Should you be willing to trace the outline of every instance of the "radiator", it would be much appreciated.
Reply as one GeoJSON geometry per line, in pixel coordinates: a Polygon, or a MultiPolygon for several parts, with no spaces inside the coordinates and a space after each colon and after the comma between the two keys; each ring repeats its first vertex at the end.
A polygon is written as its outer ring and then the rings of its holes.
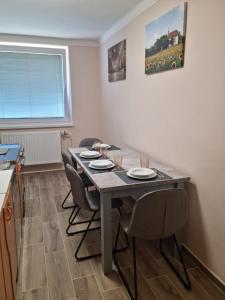
{"type": "Polygon", "coordinates": [[[36,132],[37,131],[19,132],[5,132],[1,133],[1,143],[7,144],[20,143],[25,150],[25,165],[32,165],[43,164],[56,163],[61,162],[61,138],[60,131],[58,130],[56,131],[52,131],[48,132],[44,131],[36,132]]]}

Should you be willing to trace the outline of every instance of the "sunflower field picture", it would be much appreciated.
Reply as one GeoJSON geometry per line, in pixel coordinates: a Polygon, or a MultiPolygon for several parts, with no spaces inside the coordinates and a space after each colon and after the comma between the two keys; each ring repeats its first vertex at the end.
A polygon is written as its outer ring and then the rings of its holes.
{"type": "Polygon", "coordinates": [[[177,6],[173,9],[168,12],[157,19],[153,21],[146,26],[146,37],[145,60],[145,74],[149,75],[152,74],[164,71],[180,68],[184,66],[184,59],[185,41],[187,6],[187,2],[177,6]]]}

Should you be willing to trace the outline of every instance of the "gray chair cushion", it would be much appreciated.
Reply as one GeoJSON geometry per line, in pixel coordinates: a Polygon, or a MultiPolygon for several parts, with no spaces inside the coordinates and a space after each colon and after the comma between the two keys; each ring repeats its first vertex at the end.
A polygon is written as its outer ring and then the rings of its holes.
{"type": "Polygon", "coordinates": [[[102,140],[101,140],[97,138],[85,138],[81,140],[79,144],[79,147],[91,147],[93,144],[98,143],[102,143],[102,140]]]}
{"type": "Polygon", "coordinates": [[[139,199],[135,203],[128,227],[127,231],[128,235],[145,239],[158,239],[167,237],[172,235],[179,231],[185,224],[187,220],[188,214],[188,202],[187,195],[185,191],[181,189],[169,189],[167,190],[161,190],[148,193],[144,195],[139,199]]]}
{"type": "MultiPolygon", "coordinates": [[[[100,210],[100,193],[97,191],[89,191],[85,190],[83,182],[80,176],[76,170],[68,164],[66,164],[66,169],[68,176],[68,178],[70,182],[73,199],[74,203],[80,207],[81,208],[87,210],[96,211],[100,210]]],[[[112,208],[118,208],[123,205],[122,204],[121,200],[119,199],[113,199],[112,202],[112,208]]]]}
{"type": "MultiPolygon", "coordinates": [[[[89,204],[91,210],[96,211],[100,210],[100,193],[97,191],[86,191],[86,197],[89,204]]],[[[122,201],[120,199],[116,198],[117,199],[112,199],[112,208],[118,208],[122,206],[122,201]]]]}
{"type": "MultiPolygon", "coordinates": [[[[68,164],[74,168],[76,171],[77,169],[77,163],[73,156],[67,151],[62,151],[62,155],[63,161],[65,168],[66,176],[69,181],[66,167],[66,164],[68,164]]],[[[85,173],[82,172],[78,174],[81,178],[85,187],[93,186],[92,182],[89,179],[85,173]]]]}

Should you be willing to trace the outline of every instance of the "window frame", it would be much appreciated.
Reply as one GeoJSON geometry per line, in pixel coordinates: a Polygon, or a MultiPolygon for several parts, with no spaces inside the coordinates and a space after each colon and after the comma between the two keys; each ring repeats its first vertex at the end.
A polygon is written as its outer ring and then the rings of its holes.
{"type": "Polygon", "coordinates": [[[58,54],[62,56],[63,71],[64,85],[64,109],[65,115],[61,118],[26,118],[6,119],[0,118],[0,129],[8,129],[39,128],[62,127],[69,127],[73,126],[72,117],[72,102],[71,85],[70,76],[69,53],[69,46],[55,45],[38,44],[18,43],[8,43],[0,42],[0,52],[30,53],[45,54],[58,54]]]}

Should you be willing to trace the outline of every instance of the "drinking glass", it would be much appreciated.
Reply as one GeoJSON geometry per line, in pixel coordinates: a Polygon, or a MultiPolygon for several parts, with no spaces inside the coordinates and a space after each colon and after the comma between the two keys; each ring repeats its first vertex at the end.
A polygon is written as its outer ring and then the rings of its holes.
{"type": "Polygon", "coordinates": [[[103,146],[100,144],[100,153],[101,153],[103,157],[107,157],[107,153],[108,151],[107,147],[103,146]]]}
{"type": "Polygon", "coordinates": [[[95,143],[94,142],[93,147],[96,151],[100,151],[101,143],[95,143]]]}
{"type": "Polygon", "coordinates": [[[140,159],[140,166],[143,168],[149,168],[149,164],[150,160],[149,157],[145,156],[141,156],[140,159]]]}
{"type": "Polygon", "coordinates": [[[114,155],[113,156],[113,160],[115,164],[118,168],[121,168],[123,159],[123,156],[120,154],[116,154],[114,155]]]}

